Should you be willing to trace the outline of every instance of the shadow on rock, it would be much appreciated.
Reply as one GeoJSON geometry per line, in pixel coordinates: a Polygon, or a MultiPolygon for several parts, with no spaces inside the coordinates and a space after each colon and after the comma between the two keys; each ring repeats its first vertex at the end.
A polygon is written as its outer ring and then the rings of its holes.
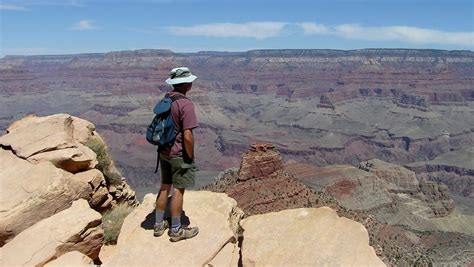
{"type": "MultiPolygon", "coordinates": [[[[145,219],[141,224],[142,229],[150,230],[154,228],[155,220],[156,222],[155,210],[154,210],[148,214],[145,219]]],[[[170,209],[171,197],[168,198],[167,206],[165,210],[164,219],[168,221],[170,226],[171,224],[171,216],[170,209]]],[[[184,226],[188,226],[190,225],[190,221],[188,216],[187,216],[185,211],[183,210],[181,214],[181,225],[184,226]]]]}

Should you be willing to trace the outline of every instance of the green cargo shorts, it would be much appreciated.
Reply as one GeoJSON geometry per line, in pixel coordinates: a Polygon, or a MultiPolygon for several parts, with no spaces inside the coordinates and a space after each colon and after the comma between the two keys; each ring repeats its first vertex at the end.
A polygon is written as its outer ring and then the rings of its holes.
{"type": "Polygon", "coordinates": [[[194,162],[190,164],[184,162],[183,157],[168,157],[160,154],[161,174],[162,184],[172,184],[176,188],[192,188],[195,184],[195,175],[198,170],[194,162]]]}

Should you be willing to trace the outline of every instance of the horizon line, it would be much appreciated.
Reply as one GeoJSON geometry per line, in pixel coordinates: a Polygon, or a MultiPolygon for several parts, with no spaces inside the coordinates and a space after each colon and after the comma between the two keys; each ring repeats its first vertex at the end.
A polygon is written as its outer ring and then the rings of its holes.
{"type": "Polygon", "coordinates": [[[85,56],[90,55],[104,55],[112,53],[140,52],[144,52],[148,51],[153,52],[161,52],[171,54],[185,54],[183,55],[212,53],[221,54],[243,54],[251,52],[269,52],[286,51],[290,52],[303,51],[314,52],[318,51],[337,52],[350,52],[365,51],[370,52],[375,50],[400,51],[427,51],[450,52],[463,52],[474,53],[474,50],[464,49],[454,49],[450,50],[448,49],[426,48],[384,48],[368,47],[366,48],[345,49],[327,48],[264,48],[245,50],[237,50],[233,51],[227,50],[212,50],[188,51],[175,51],[165,48],[145,48],[122,50],[112,50],[104,52],[83,52],[73,53],[75,52],[67,53],[52,53],[28,55],[26,54],[8,54],[0,57],[0,59],[4,59],[18,57],[46,57],[50,56],[53,57],[81,55],[85,56]]]}

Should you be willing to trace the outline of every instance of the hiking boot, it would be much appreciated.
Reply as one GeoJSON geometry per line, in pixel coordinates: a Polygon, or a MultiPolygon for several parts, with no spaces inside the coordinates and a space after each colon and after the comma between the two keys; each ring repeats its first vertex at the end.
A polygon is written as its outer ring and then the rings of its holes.
{"type": "Polygon", "coordinates": [[[163,235],[163,234],[168,227],[169,229],[169,224],[167,220],[164,220],[163,223],[155,223],[154,228],[154,235],[155,237],[159,237],[159,236],[163,235]]]}
{"type": "Polygon", "coordinates": [[[199,231],[198,227],[182,227],[176,232],[172,231],[171,228],[168,232],[169,237],[170,235],[170,240],[171,242],[175,242],[186,239],[189,239],[196,236],[199,232],[199,231]]]}

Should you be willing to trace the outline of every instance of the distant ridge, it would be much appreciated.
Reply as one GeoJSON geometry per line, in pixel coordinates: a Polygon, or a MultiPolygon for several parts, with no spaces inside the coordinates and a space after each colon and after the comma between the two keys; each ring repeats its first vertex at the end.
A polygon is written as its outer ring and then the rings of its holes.
{"type": "Polygon", "coordinates": [[[266,49],[252,50],[240,52],[212,51],[201,51],[193,53],[186,53],[176,52],[166,49],[142,49],[134,50],[112,51],[104,53],[86,53],[70,54],[48,55],[6,55],[2,59],[22,59],[26,58],[31,59],[60,59],[83,58],[118,56],[122,57],[127,56],[220,56],[224,57],[231,56],[270,57],[299,57],[303,56],[324,57],[349,56],[351,55],[364,56],[374,56],[391,54],[399,56],[440,56],[463,57],[474,57],[474,51],[466,50],[452,50],[430,49],[415,49],[393,48],[367,48],[365,49],[346,50],[330,49],[266,49]]]}

